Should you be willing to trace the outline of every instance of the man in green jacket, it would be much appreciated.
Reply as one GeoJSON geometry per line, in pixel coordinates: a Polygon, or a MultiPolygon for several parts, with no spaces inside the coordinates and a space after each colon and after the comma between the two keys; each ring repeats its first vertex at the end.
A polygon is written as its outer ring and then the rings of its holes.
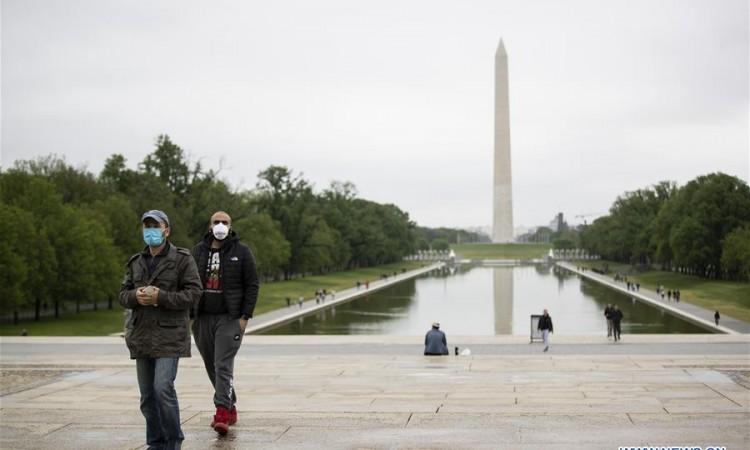
{"type": "Polygon", "coordinates": [[[189,251],[169,244],[170,224],[167,215],[160,210],[151,210],[142,215],[143,238],[146,245],[143,251],[132,256],[127,263],[127,271],[119,295],[120,305],[132,310],[126,329],[125,337],[131,358],[136,360],[137,374],[141,397],[140,408],[146,420],[146,430],[148,449],[174,450],[180,449],[184,436],[181,429],[178,403],[174,383],[180,357],[190,357],[189,313],[200,298],[202,290],[196,265],[189,251]]]}

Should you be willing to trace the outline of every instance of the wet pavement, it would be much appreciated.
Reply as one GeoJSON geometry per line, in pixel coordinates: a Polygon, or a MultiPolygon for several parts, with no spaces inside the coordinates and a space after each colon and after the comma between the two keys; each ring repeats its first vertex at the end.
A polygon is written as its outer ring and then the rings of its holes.
{"type": "MultiPolygon", "coordinates": [[[[235,385],[238,395],[239,423],[222,439],[208,426],[213,412],[211,388],[199,357],[181,360],[177,381],[185,439],[184,449],[431,448],[613,448],[638,445],[720,445],[729,448],[750,448],[750,360],[748,335],[657,336],[641,335],[622,345],[591,337],[556,339],[550,353],[541,353],[540,344],[528,344],[514,337],[448,337],[472,349],[472,356],[422,357],[413,337],[379,336],[247,336],[235,366],[235,385]]],[[[145,423],[138,409],[138,392],[134,366],[119,338],[1,338],[0,343],[2,378],[10,389],[0,397],[0,447],[4,449],[145,449],[145,423]]]]}

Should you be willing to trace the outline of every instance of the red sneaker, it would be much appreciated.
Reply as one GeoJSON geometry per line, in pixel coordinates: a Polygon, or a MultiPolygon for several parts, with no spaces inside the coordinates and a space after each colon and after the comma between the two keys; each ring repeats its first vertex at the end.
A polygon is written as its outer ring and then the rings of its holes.
{"type": "Polygon", "coordinates": [[[231,410],[229,412],[229,416],[228,425],[234,425],[237,421],[237,411],[236,406],[232,406],[231,410]]]}
{"type": "Polygon", "coordinates": [[[211,425],[217,433],[223,435],[227,434],[229,428],[229,424],[228,424],[230,417],[229,411],[224,407],[218,406],[211,425]]]}

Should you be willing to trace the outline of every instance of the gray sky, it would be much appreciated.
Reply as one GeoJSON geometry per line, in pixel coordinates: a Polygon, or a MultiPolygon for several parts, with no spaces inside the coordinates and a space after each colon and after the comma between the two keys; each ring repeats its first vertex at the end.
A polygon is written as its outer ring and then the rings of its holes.
{"type": "Polygon", "coordinates": [[[208,167],[218,168],[223,157],[222,176],[235,187],[252,188],[258,172],[271,164],[287,165],[323,188],[332,180],[352,180],[364,198],[397,204],[421,225],[471,226],[491,224],[494,51],[501,36],[505,41],[509,62],[515,226],[545,224],[560,210],[572,221],[577,214],[605,212],[618,194],[668,179],[683,183],[703,173],[722,171],[748,180],[748,0],[660,1],[297,1],[74,1],[2,0],[2,165],[54,152],[97,173],[110,153],[123,153],[133,168],[152,149],[155,137],[163,132],[208,167]]]}

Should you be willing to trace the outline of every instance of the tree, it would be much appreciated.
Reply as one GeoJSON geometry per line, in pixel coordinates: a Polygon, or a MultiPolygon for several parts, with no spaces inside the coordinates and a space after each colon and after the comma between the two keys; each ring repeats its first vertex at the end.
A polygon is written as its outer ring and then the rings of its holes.
{"type": "Polygon", "coordinates": [[[197,164],[191,169],[182,149],[177,145],[173,143],[167,135],[159,135],[156,141],[156,150],[150,154],[142,161],[140,166],[146,174],[153,175],[160,179],[171,191],[179,196],[186,194],[194,178],[201,173],[201,165],[197,164]]]}
{"type": "Polygon", "coordinates": [[[112,154],[105,162],[103,170],[99,173],[99,182],[103,184],[108,190],[124,193],[128,191],[128,187],[134,182],[135,172],[126,167],[126,160],[124,156],[120,154],[112,154]]]}
{"type": "Polygon", "coordinates": [[[0,308],[5,312],[16,310],[24,305],[27,299],[26,291],[29,269],[25,255],[24,245],[26,234],[28,230],[18,226],[21,222],[25,227],[34,226],[34,221],[30,214],[15,206],[0,203],[0,235],[4,236],[0,241],[0,308]]]}
{"type": "Polygon", "coordinates": [[[431,249],[437,251],[446,251],[450,249],[450,245],[449,245],[448,241],[442,238],[434,239],[431,243],[431,249]]]}
{"type": "Polygon", "coordinates": [[[630,192],[618,197],[610,209],[610,214],[596,220],[581,233],[581,243],[587,250],[592,251],[608,259],[630,263],[647,263],[652,259],[655,249],[651,242],[651,238],[654,220],[662,206],[674,193],[676,189],[674,184],[670,182],[662,182],[651,187],[630,192]]]}
{"type": "Polygon", "coordinates": [[[45,177],[34,175],[14,169],[3,174],[0,178],[0,193],[2,202],[27,212],[28,233],[22,240],[34,240],[27,255],[36,255],[46,261],[31,261],[26,266],[34,269],[35,273],[25,278],[35,284],[25,286],[29,299],[35,292],[40,296],[33,301],[37,304],[45,299],[52,299],[55,303],[55,315],[59,315],[59,307],[70,301],[91,301],[111,289],[116,289],[120,276],[122,261],[117,259],[115,247],[108,235],[107,225],[95,220],[87,207],[78,208],[70,204],[65,204],[55,185],[45,177]]]}
{"type": "Polygon", "coordinates": [[[64,159],[53,154],[45,157],[40,157],[34,160],[15,161],[15,170],[49,181],[55,186],[55,190],[61,197],[63,203],[85,204],[95,201],[102,196],[102,190],[93,175],[84,169],[76,169],[66,163],[64,159]]]}
{"type": "Polygon", "coordinates": [[[250,246],[256,259],[259,274],[266,278],[275,278],[288,263],[291,252],[290,245],[281,232],[277,223],[266,213],[259,213],[233,221],[232,227],[243,241],[250,246]]]}
{"type": "Polygon", "coordinates": [[[724,241],[722,248],[722,252],[721,263],[730,280],[746,281],[750,280],[750,225],[746,225],[736,228],[728,234],[724,241]]]}
{"type": "Polygon", "coordinates": [[[553,248],[556,249],[573,249],[575,248],[575,244],[572,240],[568,239],[557,239],[553,241],[553,248]]]}
{"type": "Polygon", "coordinates": [[[722,243],[728,234],[739,226],[750,223],[750,187],[740,179],[721,173],[715,173],[695,178],[666,201],[655,219],[653,239],[657,260],[668,267],[676,267],[700,276],[713,277],[721,275],[721,263],[722,243]]]}

